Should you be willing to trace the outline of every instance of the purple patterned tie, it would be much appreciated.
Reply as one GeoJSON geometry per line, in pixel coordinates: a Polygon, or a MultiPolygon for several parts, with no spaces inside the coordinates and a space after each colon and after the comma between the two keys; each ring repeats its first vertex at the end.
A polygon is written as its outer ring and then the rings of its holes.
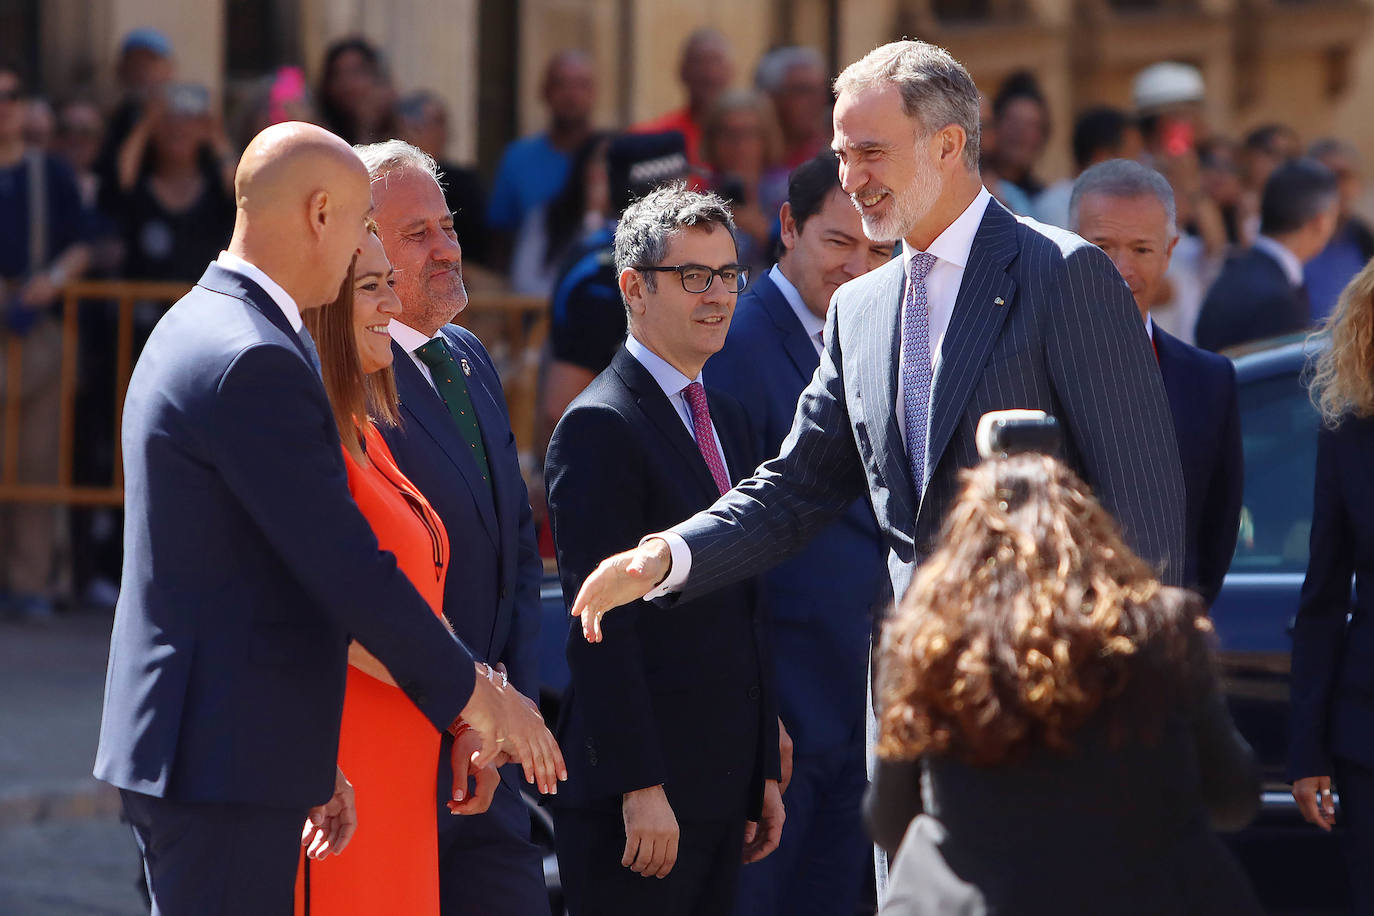
{"type": "Polygon", "coordinates": [[[694,434],[699,449],[721,494],[726,493],[730,488],[729,480],[714,437],[707,400],[702,383],[693,381],[683,390],[692,415],[694,434]]]}
{"type": "Polygon", "coordinates": [[[924,484],[932,376],[929,334],[929,315],[926,277],[938,259],[934,256],[923,252],[912,256],[903,310],[901,332],[902,391],[906,441],[912,477],[918,499],[924,484]]]}

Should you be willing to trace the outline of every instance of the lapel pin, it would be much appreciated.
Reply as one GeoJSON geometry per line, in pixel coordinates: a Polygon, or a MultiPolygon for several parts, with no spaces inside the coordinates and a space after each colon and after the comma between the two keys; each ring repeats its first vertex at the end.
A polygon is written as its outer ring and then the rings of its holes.
{"type": "Polygon", "coordinates": [[[469,363],[466,358],[460,358],[460,365],[465,376],[470,376],[472,371],[469,363]]]}
{"type": "Polygon", "coordinates": [[[1003,298],[999,296],[994,299],[994,304],[998,306],[1004,306],[1005,302],[1003,298]]]}

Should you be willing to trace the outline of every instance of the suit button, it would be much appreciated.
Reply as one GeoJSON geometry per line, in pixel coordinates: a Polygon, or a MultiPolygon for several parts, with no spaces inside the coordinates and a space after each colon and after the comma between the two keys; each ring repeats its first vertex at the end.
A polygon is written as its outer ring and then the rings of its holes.
{"type": "Polygon", "coordinates": [[[414,698],[415,704],[421,706],[427,704],[428,700],[428,696],[425,694],[417,694],[414,698]]]}
{"type": "Polygon", "coordinates": [[[749,688],[747,695],[749,699],[754,700],[758,699],[761,694],[761,690],[759,686],[756,685],[749,688]]]}

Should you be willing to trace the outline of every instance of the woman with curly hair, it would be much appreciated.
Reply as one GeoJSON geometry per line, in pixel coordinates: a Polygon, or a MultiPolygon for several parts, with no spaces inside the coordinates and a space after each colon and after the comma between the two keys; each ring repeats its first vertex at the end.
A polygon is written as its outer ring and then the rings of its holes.
{"type": "Polygon", "coordinates": [[[883,914],[1244,914],[1261,912],[1247,881],[1211,830],[1240,828],[1258,809],[1260,777],[1249,747],[1235,731],[1219,691],[1210,653],[1211,628],[1200,600],[1189,591],[1161,586],[1150,567],[1127,548],[1116,524],[1078,477],[1054,458],[1030,454],[988,462],[963,473],[963,491],[946,520],[938,550],[924,563],[885,632],[881,649],[879,767],[864,806],[872,835],[894,858],[883,914]]]}
{"type": "Polygon", "coordinates": [[[1300,811],[1307,820],[1328,832],[1337,820],[1332,781],[1338,791],[1354,913],[1374,914],[1374,744],[1374,520],[1374,319],[1374,262],[1370,262],[1350,281],[1326,325],[1331,343],[1316,360],[1310,382],[1311,395],[1324,420],[1318,439],[1309,563],[1293,631],[1289,775],[1300,811]]]}

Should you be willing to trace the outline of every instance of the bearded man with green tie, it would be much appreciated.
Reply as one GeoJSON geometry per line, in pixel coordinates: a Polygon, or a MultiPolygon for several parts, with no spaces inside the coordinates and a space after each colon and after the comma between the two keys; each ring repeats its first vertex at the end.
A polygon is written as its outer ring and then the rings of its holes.
{"type": "MultiPolygon", "coordinates": [[[[442,610],[455,631],[480,661],[503,666],[513,685],[528,698],[538,695],[537,638],[542,563],[538,554],[529,504],[499,377],[479,339],[465,329],[449,324],[468,303],[461,272],[461,252],[433,158],[409,144],[394,140],[356,148],[371,174],[376,223],[393,268],[402,315],[390,323],[396,381],[404,423],[384,433],[401,470],[429,499],[446,527],[453,548],[442,610]]],[[[491,913],[546,916],[549,912],[540,853],[530,841],[530,821],[520,797],[519,767],[469,773],[470,736],[456,739],[446,735],[440,751],[438,785],[441,912],[446,916],[491,913]]]]}

